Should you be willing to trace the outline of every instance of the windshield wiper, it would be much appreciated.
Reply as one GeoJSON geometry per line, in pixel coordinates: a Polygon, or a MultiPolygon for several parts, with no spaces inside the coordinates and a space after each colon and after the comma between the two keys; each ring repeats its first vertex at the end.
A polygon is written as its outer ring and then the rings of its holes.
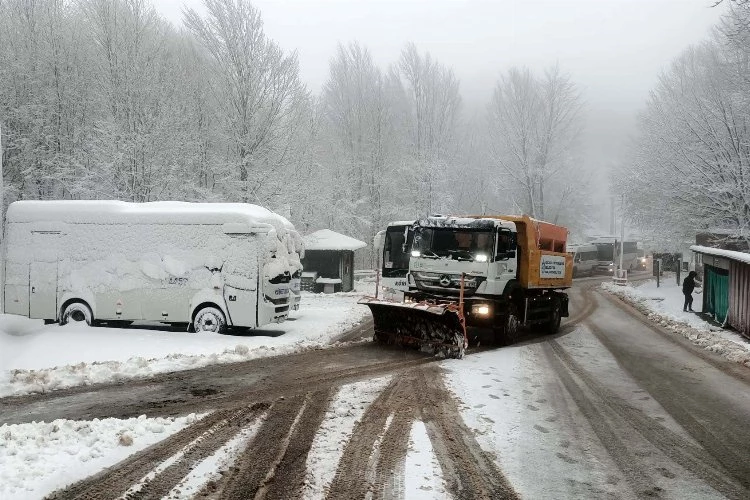
{"type": "Polygon", "coordinates": [[[473,256],[469,251],[463,250],[449,250],[449,252],[456,260],[463,261],[474,261],[474,257],[473,256]],[[466,255],[469,257],[464,257],[462,258],[460,254],[466,255]]]}
{"type": "Polygon", "coordinates": [[[440,256],[431,250],[425,250],[421,252],[421,257],[433,259],[438,259],[441,257],[440,256]],[[430,255],[427,254],[428,251],[430,255]]]}

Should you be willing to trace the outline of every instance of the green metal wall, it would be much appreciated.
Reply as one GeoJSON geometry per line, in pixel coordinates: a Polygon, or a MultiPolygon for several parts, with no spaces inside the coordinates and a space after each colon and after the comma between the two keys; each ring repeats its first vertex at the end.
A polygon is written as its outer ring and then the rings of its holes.
{"type": "Polygon", "coordinates": [[[728,271],[711,266],[705,266],[704,299],[704,312],[712,315],[717,322],[724,324],[729,308],[729,278],[728,271]]]}

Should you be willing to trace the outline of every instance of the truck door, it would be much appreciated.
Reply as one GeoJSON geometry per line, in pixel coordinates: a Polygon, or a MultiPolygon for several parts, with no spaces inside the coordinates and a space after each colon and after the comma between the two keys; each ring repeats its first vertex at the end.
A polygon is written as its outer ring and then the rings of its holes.
{"type": "Polygon", "coordinates": [[[52,263],[48,262],[33,262],[30,264],[29,299],[29,317],[35,319],[57,319],[57,286],[58,266],[57,262],[52,263]]]}

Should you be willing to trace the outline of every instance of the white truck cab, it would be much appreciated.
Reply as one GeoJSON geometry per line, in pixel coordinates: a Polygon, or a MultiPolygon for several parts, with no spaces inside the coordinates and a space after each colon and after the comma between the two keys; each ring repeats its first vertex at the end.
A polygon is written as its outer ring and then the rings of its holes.
{"type": "Polygon", "coordinates": [[[419,222],[415,227],[414,241],[411,254],[411,273],[414,284],[412,288],[425,292],[450,293],[459,293],[462,272],[464,276],[465,296],[482,295],[497,296],[502,294],[511,280],[515,279],[517,274],[516,255],[516,225],[512,222],[496,219],[483,219],[448,217],[432,217],[419,222]]]}

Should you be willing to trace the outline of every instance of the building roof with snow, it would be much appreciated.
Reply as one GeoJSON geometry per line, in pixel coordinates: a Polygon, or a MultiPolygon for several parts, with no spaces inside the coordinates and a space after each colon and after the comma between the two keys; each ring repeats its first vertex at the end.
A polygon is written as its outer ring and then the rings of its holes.
{"type": "Polygon", "coordinates": [[[306,251],[311,250],[338,250],[340,251],[345,250],[354,251],[365,247],[368,245],[361,241],[328,229],[323,229],[307,235],[303,238],[306,251]]]}
{"type": "Polygon", "coordinates": [[[718,248],[708,247],[698,245],[694,245],[689,248],[694,252],[706,255],[710,255],[716,257],[720,257],[739,262],[750,264],[750,253],[728,250],[718,248]]]}

